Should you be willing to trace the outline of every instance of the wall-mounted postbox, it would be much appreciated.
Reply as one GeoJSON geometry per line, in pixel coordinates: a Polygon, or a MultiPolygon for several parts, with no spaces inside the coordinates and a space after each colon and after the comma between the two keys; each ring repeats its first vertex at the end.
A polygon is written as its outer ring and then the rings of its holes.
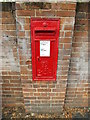
{"type": "Polygon", "coordinates": [[[58,19],[53,19],[37,18],[31,18],[31,40],[32,56],[32,68],[33,80],[56,80],[57,66],[58,50],[58,46],[59,32],[60,20],[58,19]]]}

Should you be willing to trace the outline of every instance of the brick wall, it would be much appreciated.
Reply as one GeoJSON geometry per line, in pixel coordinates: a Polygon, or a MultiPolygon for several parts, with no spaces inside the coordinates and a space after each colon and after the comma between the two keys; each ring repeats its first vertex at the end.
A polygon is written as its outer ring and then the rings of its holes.
{"type": "Polygon", "coordinates": [[[72,52],[70,66],[68,81],[67,91],[66,98],[66,102],[65,100],[66,105],[70,106],[71,107],[86,107],[84,106],[88,107],[88,3],[78,3],[77,5],[76,14],[76,18],[74,30],[74,36],[72,44],[72,52]]]}
{"type": "Polygon", "coordinates": [[[23,105],[23,102],[26,109],[26,111],[37,112],[54,112],[59,113],[62,109],[64,105],[71,107],[87,107],[88,105],[87,101],[88,97],[88,86],[87,71],[88,67],[87,66],[88,58],[87,54],[88,48],[87,49],[88,42],[87,38],[88,30],[87,11],[88,5],[86,4],[77,4],[77,10],[76,7],[76,3],[72,2],[49,3],[34,3],[36,2],[29,3],[31,2],[23,3],[17,2],[14,4],[8,3],[8,6],[6,2],[6,5],[8,8],[3,4],[2,20],[3,36],[2,48],[3,52],[2,58],[3,62],[2,74],[3,82],[3,106],[23,105]],[[60,27],[59,44],[57,72],[57,77],[56,81],[45,81],[33,81],[32,78],[32,71],[31,48],[30,25],[30,18],[32,17],[36,17],[43,18],[41,17],[52,18],[60,18],[60,27]],[[82,9],[84,5],[85,9],[82,9]],[[76,16],[76,22],[75,19],[75,14],[76,16]]]}
{"type": "Polygon", "coordinates": [[[21,84],[20,71],[18,55],[17,39],[16,36],[16,25],[15,14],[15,10],[12,10],[15,8],[15,4],[7,3],[3,3],[2,6],[2,18],[0,18],[2,21],[2,78],[3,82],[2,87],[2,106],[7,106],[7,105],[11,106],[15,105],[19,105],[23,104],[23,97],[21,84]]]}
{"type": "MultiPolygon", "coordinates": [[[[2,20],[0,19],[0,119],[2,116],[2,20]]],[[[1,19],[2,13],[1,14],[2,9],[2,3],[0,3],[0,17],[1,19]]]]}
{"type": "Polygon", "coordinates": [[[69,3],[64,2],[60,3],[16,3],[16,11],[17,31],[17,39],[19,47],[20,68],[21,79],[23,92],[24,100],[25,107],[27,111],[38,112],[59,112],[61,111],[64,104],[66,89],[67,80],[68,76],[69,65],[71,52],[72,40],[74,26],[75,16],[76,3],[69,3]],[[58,60],[57,73],[57,79],[55,82],[51,81],[49,82],[48,80],[47,82],[43,81],[32,81],[32,70],[31,51],[30,24],[30,18],[32,17],[37,17],[56,18],[60,18],[60,27],[59,46],[58,60]]]}

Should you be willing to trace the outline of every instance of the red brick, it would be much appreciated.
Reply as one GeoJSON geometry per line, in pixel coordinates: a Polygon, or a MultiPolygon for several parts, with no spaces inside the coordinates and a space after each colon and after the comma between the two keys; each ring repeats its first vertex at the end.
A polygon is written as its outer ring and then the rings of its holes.
{"type": "Polygon", "coordinates": [[[7,75],[9,73],[6,71],[2,71],[2,75],[7,75]]]}
{"type": "Polygon", "coordinates": [[[52,3],[52,9],[61,10],[75,10],[76,8],[76,3],[68,3],[64,2],[66,3],[52,3]]]}
{"type": "Polygon", "coordinates": [[[26,24],[25,26],[24,24],[24,29],[26,30],[30,30],[30,25],[26,24]]]}
{"type": "Polygon", "coordinates": [[[41,94],[39,93],[34,93],[34,96],[41,96],[41,94]]]}
{"type": "Polygon", "coordinates": [[[61,38],[60,41],[62,43],[71,43],[72,39],[73,38],[61,38]]]}
{"type": "Polygon", "coordinates": [[[7,25],[9,24],[5,25],[5,30],[16,30],[16,26],[13,24],[7,25]]]}
{"type": "Polygon", "coordinates": [[[49,84],[48,87],[51,88],[55,88],[55,85],[53,84],[49,84]]]}
{"type": "Polygon", "coordinates": [[[30,18],[25,18],[25,22],[26,24],[30,24],[30,18]]]}
{"type": "Polygon", "coordinates": [[[35,16],[35,10],[17,10],[17,16],[35,16]]]}
{"type": "Polygon", "coordinates": [[[38,99],[43,100],[41,99],[47,100],[51,98],[48,96],[46,97],[38,97],[38,99]]]}
{"type": "Polygon", "coordinates": [[[64,28],[64,30],[72,30],[73,28],[73,26],[71,25],[65,25],[64,28]]]}
{"type": "Polygon", "coordinates": [[[36,89],[30,88],[25,88],[27,89],[23,89],[23,91],[28,93],[28,92],[32,93],[30,92],[36,92],[36,89]]]}
{"type": "Polygon", "coordinates": [[[71,47],[72,45],[68,43],[69,44],[64,44],[64,49],[71,49],[71,47]]]}
{"type": "Polygon", "coordinates": [[[67,79],[67,76],[58,76],[58,79],[62,79],[63,80],[67,79]]]}
{"type": "Polygon", "coordinates": [[[22,75],[25,74],[27,75],[28,73],[27,74],[27,69],[21,69],[21,73],[22,75]]]}
{"type": "Polygon", "coordinates": [[[23,9],[22,5],[23,6],[22,4],[18,3],[16,3],[16,9],[18,10],[22,10],[23,9]]]}
{"type": "Polygon", "coordinates": [[[75,10],[76,8],[76,3],[62,3],[61,6],[61,10],[75,10]]]}
{"type": "Polygon", "coordinates": [[[66,18],[61,18],[60,20],[60,24],[63,24],[61,25],[65,24],[66,18]]]}
{"type": "Polygon", "coordinates": [[[2,76],[2,79],[11,79],[11,76],[2,76]]]}
{"type": "Polygon", "coordinates": [[[75,32],[75,36],[78,37],[76,36],[84,37],[88,37],[88,32],[86,31],[84,32],[75,32]]]}
{"type": "Polygon", "coordinates": [[[74,17],[75,15],[75,11],[56,11],[56,16],[63,17],[74,17]]]}
{"type": "Polygon", "coordinates": [[[12,17],[12,13],[10,12],[8,12],[4,11],[6,12],[2,11],[2,18],[11,18],[12,17]]]}
{"type": "Polygon", "coordinates": [[[53,16],[55,16],[55,14],[56,16],[55,11],[49,10],[36,10],[36,16],[50,16],[48,17],[53,16]]]}
{"type": "Polygon", "coordinates": [[[74,53],[73,52],[72,57],[74,57],[76,58],[80,56],[80,53],[74,53]]]}
{"type": "Polygon", "coordinates": [[[25,36],[25,32],[21,31],[19,31],[18,34],[18,36],[23,37],[25,36]]]}
{"type": "Polygon", "coordinates": [[[4,31],[4,32],[8,37],[12,36],[16,36],[16,31],[15,30],[13,31],[4,31]]]}
{"type": "Polygon", "coordinates": [[[2,24],[14,24],[15,23],[15,19],[11,18],[3,18],[2,20],[2,24]]]}
{"type": "Polygon", "coordinates": [[[72,24],[73,26],[74,22],[74,18],[68,17],[66,17],[65,20],[65,24],[69,24],[68,25],[72,24]]]}
{"type": "Polygon", "coordinates": [[[82,43],[73,43],[72,46],[75,47],[81,47],[82,45],[82,43]]]}
{"type": "Polygon", "coordinates": [[[63,44],[61,44],[63,43],[59,44],[60,49],[64,48],[63,47],[63,44]]]}
{"type": "Polygon", "coordinates": [[[48,95],[47,93],[41,93],[41,96],[45,96],[44,97],[48,95]]]}
{"type": "Polygon", "coordinates": [[[61,8],[61,4],[59,3],[52,3],[51,6],[52,9],[60,10],[61,8]]]}
{"type": "Polygon", "coordinates": [[[50,89],[38,89],[38,92],[50,92],[52,90],[50,89]]]}
{"type": "Polygon", "coordinates": [[[68,3],[67,5],[67,9],[70,10],[76,10],[76,3],[70,3],[72,4],[68,3]]]}
{"type": "Polygon", "coordinates": [[[60,32],[60,37],[64,37],[64,31],[62,32],[60,32]]]}
{"type": "MultiPolygon", "coordinates": [[[[20,81],[18,80],[10,80],[10,83],[20,83],[20,81]]],[[[18,89],[18,88],[17,87],[17,89],[18,89]]]]}
{"type": "Polygon", "coordinates": [[[65,32],[65,37],[72,37],[72,32],[65,32]]]}

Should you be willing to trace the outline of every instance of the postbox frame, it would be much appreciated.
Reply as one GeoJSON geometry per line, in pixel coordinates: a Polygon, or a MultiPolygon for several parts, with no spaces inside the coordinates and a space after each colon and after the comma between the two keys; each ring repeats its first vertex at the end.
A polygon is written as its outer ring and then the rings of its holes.
{"type": "MultiPolygon", "coordinates": [[[[31,18],[30,22],[31,24],[30,23],[31,33],[31,46],[32,60],[32,77],[34,81],[56,81],[57,68],[58,54],[58,49],[59,39],[60,25],[60,19],[58,18],[31,18]],[[55,47],[56,51],[56,55],[53,62],[54,62],[54,71],[53,76],[48,78],[49,77],[42,77],[44,78],[40,77],[36,77],[36,65],[35,62],[36,62],[35,58],[36,60],[35,56],[36,52],[35,51],[35,41],[40,41],[39,38],[34,38],[34,34],[36,33],[34,33],[36,28],[38,28],[37,26],[34,30],[32,22],[35,21],[57,21],[58,26],[57,29],[57,38],[55,38],[55,36],[52,37],[50,41],[55,41],[56,39],[56,46],[55,47]]],[[[55,29],[55,27],[52,28],[55,29]]],[[[48,40],[47,38],[46,40],[48,40]]]]}

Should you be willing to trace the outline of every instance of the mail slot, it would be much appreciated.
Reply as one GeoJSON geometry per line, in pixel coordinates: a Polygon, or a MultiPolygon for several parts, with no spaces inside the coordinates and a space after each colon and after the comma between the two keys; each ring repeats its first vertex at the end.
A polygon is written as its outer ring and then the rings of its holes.
{"type": "Polygon", "coordinates": [[[53,30],[36,30],[35,33],[36,36],[48,36],[48,35],[50,36],[53,35],[51,36],[55,35],[55,31],[53,30]]]}
{"type": "Polygon", "coordinates": [[[57,66],[58,52],[58,48],[59,32],[60,20],[58,19],[53,19],[49,18],[51,19],[41,18],[31,18],[31,43],[32,59],[32,70],[33,80],[56,80],[57,66]]]}

